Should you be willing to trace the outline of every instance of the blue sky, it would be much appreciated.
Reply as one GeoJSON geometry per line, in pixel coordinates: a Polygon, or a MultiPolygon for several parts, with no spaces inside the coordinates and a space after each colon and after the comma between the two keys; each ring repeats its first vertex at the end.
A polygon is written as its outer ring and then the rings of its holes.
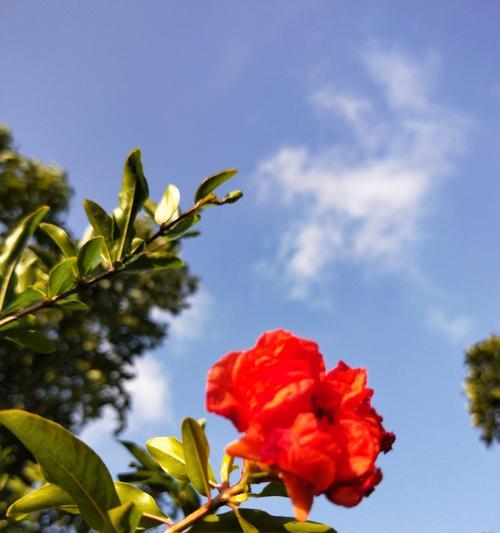
{"type": "MultiPolygon", "coordinates": [[[[318,498],[311,518],[329,523],[343,533],[500,532],[499,449],[485,449],[470,426],[461,385],[465,372],[462,352],[472,342],[498,330],[500,307],[498,303],[498,138],[500,23],[498,2],[427,2],[242,1],[42,2],[20,0],[0,2],[0,51],[1,55],[0,118],[12,128],[22,152],[64,166],[76,191],[69,222],[77,232],[86,228],[81,201],[88,196],[111,209],[116,203],[123,160],[130,149],[140,145],[153,197],[159,198],[168,182],[178,184],[186,208],[198,181],[222,168],[236,166],[241,170],[235,185],[245,191],[245,199],[234,206],[205,213],[201,238],[185,244],[184,257],[203,281],[191,309],[172,323],[170,339],[155,354],[149,354],[138,364],[138,379],[130,386],[136,405],[125,436],[142,443],[151,436],[175,434],[183,416],[204,416],[204,381],[208,368],[225,352],[252,346],[261,332],[281,326],[318,342],[330,369],[341,358],[353,366],[367,366],[376,406],[398,438],[393,452],[380,460],[386,478],[371,497],[354,509],[342,509],[318,498]]],[[[85,432],[84,437],[102,453],[114,473],[124,469],[129,458],[111,440],[112,421],[108,417],[85,432]]],[[[215,461],[235,434],[229,422],[208,415],[208,431],[215,461]]],[[[288,502],[271,502],[274,512],[290,514],[288,502]]]]}

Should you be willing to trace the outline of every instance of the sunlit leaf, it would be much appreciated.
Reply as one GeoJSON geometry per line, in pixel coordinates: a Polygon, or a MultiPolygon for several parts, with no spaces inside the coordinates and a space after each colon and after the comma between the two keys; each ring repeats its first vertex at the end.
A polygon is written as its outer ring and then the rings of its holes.
{"type": "Polygon", "coordinates": [[[32,490],[13,503],[8,509],[6,515],[12,517],[41,511],[52,508],[56,508],[70,512],[74,512],[79,513],[78,507],[71,498],[65,491],[55,484],[48,483],[38,488],[32,490]]]}
{"type": "Polygon", "coordinates": [[[98,236],[88,240],[78,252],[77,265],[79,276],[82,277],[92,272],[102,261],[102,251],[105,246],[105,242],[103,236],[98,236]]]}
{"type": "Polygon", "coordinates": [[[228,169],[215,175],[209,177],[204,180],[200,185],[197,190],[195,194],[195,202],[200,201],[221,185],[236,175],[238,171],[235,169],[228,169]]]}
{"type": "Polygon", "coordinates": [[[59,295],[73,287],[76,282],[76,275],[75,271],[76,265],[76,258],[70,258],[64,260],[58,264],[51,270],[47,284],[47,290],[48,296],[53,297],[59,295]]]}
{"type": "Polygon", "coordinates": [[[9,288],[13,272],[30,238],[40,222],[49,210],[48,206],[43,206],[29,214],[20,221],[6,239],[3,245],[2,252],[0,256],[0,309],[2,308],[9,288]]]}
{"type": "MultiPolygon", "coordinates": [[[[7,516],[15,517],[45,510],[55,508],[72,513],[79,513],[79,510],[73,499],[61,488],[57,485],[48,483],[31,491],[13,503],[7,510],[7,516]]],[[[153,497],[135,486],[115,480],[114,485],[119,499],[122,504],[133,502],[140,513],[150,515],[141,517],[140,528],[149,528],[157,526],[159,522],[164,521],[167,517],[158,506],[153,497]],[[155,520],[150,517],[156,517],[160,520],[155,520]]]]}
{"type": "Polygon", "coordinates": [[[107,262],[111,265],[114,258],[111,252],[114,238],[114,222],[112,217],[106,213],[106,211],[98,204],[86,198],[83,205],[89,221],[92,226],[96,236],[103,236],[105,244],[103,248],[103,253],[107,262]]]}
{"type": "Polygon", "coordinates": [[[153,471],[158,470],[158,465],[148,452],[144,449],[135,443],[131,441],[123,440],[118,441],[147,469],[153,471]]]}
{"type": "Polygon", "coordinates": [[[192,227],[198,223],[201,218],[199,214],[193,212],[180,220],[169,229],[165,234],[169,239],[174,240],[179,238],[189,232],[192,227]]]}
{"type": "Polygon", "coordinates": [[[162,198],[155,211],[154,218],[155,222],[159,225],[167,223],[172,219],[178,216],[180,197],[179,189],[174,185],[168,185],[162,198]]]}
{"type": "Polygon", "coordinates": [[[41,223],[40,227],[55,243],[66,257],[72,257],[76,256],[76,249],[74,244],[68,235],[65,230],[55,225],[47,223],[41,223]]]}
{"type": "Polygon", "coordinates": [[[84,443],[58,424],[37,415],[18,410],[2,410],[0,414],[0,423],[7,427],[24,445],[34,456],[46,473],[49,479],[61,487],[73,500],[77,504],[84,519],[91,527],[98,530],[102,528],[107,511],[120,504],[114,485],[108,470],[100,458],[84,443]]]}
{"type": "Polygon", "coordinates": [[[161,467],[169,474],[175,478],[185,482],[189,479],[187,474],[185,461],[183,444],[174,437],[156,437],[147,441],[146,446],[150,454],[161,467]]]}
{"type": "Polygon", "coordinates": [[[125,162],[124,169],[124,174],[120,196],[120,215],[117,219],[121,234],[117,248],[117,259],[121,260],[124,255],[128,253],[130,245],[134,236],[134,222],[137,215],[147,199],[149,195],[149,191],[147,182],[143,172],[140,149],[136,149],[131,151],[125,162]]]}
{"type": "Polygon", "coordinates": [[[9,303],[2,314],[4,314],[7,312],[11,313],[32,303],[44,299],[45,297],[44,293],[38,290],[31,287],[29,287],[23,291],[23,292],[16,296],[14,300],[9,303]]]}
{"type": "Polygon", "coordinates": [[[102,531],[102,533],[135,533],[140,520],[140,513],[133,502],[128,502],[107,511],[107,513],[102,531]]]}
{"type": "Polygon", "coordinates": [[[210,495],[209,476],[208,469],[209,447],[204,431],[196,420],[188,417],[183,420],[181,428],[182,430],[182,437],[187,474],[191,482],[198,492],[206,496],[210,495]]]}

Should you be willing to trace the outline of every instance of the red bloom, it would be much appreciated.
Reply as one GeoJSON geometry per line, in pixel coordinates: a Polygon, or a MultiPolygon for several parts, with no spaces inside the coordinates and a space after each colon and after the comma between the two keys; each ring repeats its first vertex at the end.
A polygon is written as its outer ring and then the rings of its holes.
{"type": "Polygon", "coordinates": [[[244,435],[227,447],[228,454],[251,460],[275,470],[283,481],[294,506],[297,519],[307,519],[314,495],[325,494],[331,501],[344,506],[354,506],[371,493],[382,478],[381,472],[374,464],[379,453],[390,451],[395,436],[385,431],[382,425],[382,419],[370,405],[372,390],[366,387],[366,370],[352,369],[342,362],[326,375],[323,360],[316,344],[280,330],[263,334],[254,348],[245,352],[233,352],[223,357],[208,373],[207,409],[229,418],[244,435]]]}

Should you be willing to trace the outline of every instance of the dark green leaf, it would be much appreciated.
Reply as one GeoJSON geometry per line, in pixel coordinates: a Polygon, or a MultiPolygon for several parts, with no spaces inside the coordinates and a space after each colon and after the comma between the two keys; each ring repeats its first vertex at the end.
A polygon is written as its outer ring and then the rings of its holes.
{"type": "Polygon", "coordinates": [[[285,486],[282,482],[277,481],[275,482],[271,482],[266,485],[261,492],[253,495],[255,497],[271,497],[275,496],[284,497],[288,497],[285,486]]]}
{"type": "Polygon", "coordinates": [[[182,481],[186,481],[189,479],[187,474],[185,461],[183,444],[173,437],[156,437],[147,441],[146,446],[150,454],[165,471],[173,477],[182,481]]]}
{"type": "Polygon", "coordinates": [[[234,511],[234,512],[243,533],[260,533],[258,529],[244,518],[241,513],[239,509],[235,506],[234,511]]]}
{"type": "Polygon", "coordinates": [[[107,511],[107,515],[104,522],[104,527],[101,533],[135,533],[136,529],[139,524],[141,514],[136,507],[133,502],[128,502],[107,511]]]}
{"type": "Polygon", "coordinates": [[[16,330],[14,331],[8,331],[5,337],[6,338],[37,353],[53,353],[55,350],[55,344],[44,336],[41,332],[34,330],[26,330],[22,331],[16,330]]]}
{"type": "Polygon", "coordinates": [[[64,292],[73,287],[76,282],[76,275],[75,271],[76,265],[76,258],[70,258],[64,260],[58,264],[51,270],[47,284],[47,292],[49,297],[54,297],[64,292]]]}
{"type": "Polygon", "coordinates": [[[41,223],[40,227],[55,243],[66,257],[72,257],[76,256],[76,249],[74,244],[68,235],[65,230],[55,225],[47,223],[41,223]]]}
{"type": "Polygon", "coordinates": [[[199,214],[193,212],[180,220],[179,222],[173,225],[172,228],[165,232],[165,235],[171,240],[175,240],[179,238],[189,231],[191,227],[198,223],[201,218],[199,214]]]}
{"type": "Polygon", "coordinates": [[[5,241],[2,249],[2,253],[0,257],[0,309],[2,308],[8,291],[13,272],[30,238],[40,222],[49,210],[48,206],[42,206],[25,217],[17,224],[15,228],[9,235],[5,241]]]}
{"type": "Polygon", "coordinates": [[[137,215],[147,199],[149,195],[149,191],[147,182],[144,176],[141,158],[141,149],[135,149],[129,155],[126,160],[124,167],[124,174],[120,196],[120,212],[117,218],[121,233],[117,249],[117,260],[122,259],[124,255],[128,253],[131,242],[134,236],[134,223],[137,215]]]}
{"type": "Polygon", "coordinates": [[[100,458],[85,444],[60,425],[36,415],[19,410],[2,410],[0,414],[0,423],[7,427],[24,445],[33,455],[52,481],[61,487],[73,500],[78,506],[84,520],[94,529],[101,530],[107,511],[115,507],[120,503],[109,472],[100,458]]]}
{"type": "Polygon", "coordinates": [[[174,218],[178,217],[180,197],[180,193],[178,189],[175,185],[168,185],[162,198],[155,211],[154,218],[155,222],[160,225],[170,222],[174,218]]]}
{"type": "Polygon", "coordinates": [[[103,236],[98,236],[87,240],[79,251],[78,254],[77,264],[79,276],[82,277],[93,271],[102,261],[102,251],[105,246],[105,242],[103,236]]]}
{"type": "Polygon", "coordinates": [[[209,177],[204,180],[200,185],[196,192],[194,199],[196,203],[204,198],[221,185],[236,175],[238,171],[235,169],[228,169],[217,174],[209,177]]]}
{"type": "Polygon", "coordinates": [[[111,253],[114,236],[114,222],[112,217],[106,213],[104,209],[96,203],[86,198],[83,205],[89,221],[92,226],[96,236],[103,236],[106,245],[103,248],[103,253],[107,262],[111,265],[114,258],[111,253]]]}
{"type": "Polygon", "coordinates": [[[156,252],[144,253],[134,260],[125,265],[124,271],[129,273],[163,269],[180,268],[185,264],[177,257],[167,252],[158,251],[156,252]]]}
{"type": "Polygon", "coordinates": [[[198,492],[208,497],[210,492],[208,468],[209,446],[205,434],[203,430],[196,420],[188,417],[183,420],[182,425],[182,436],[187,474],[191,482],[198,492]]]}
{"type": "Polygon", "coordinates": [[[17,295],[13,301],[9,303],[2,314],[4,314],[7,312],[11,313],[32,303],[36,301],[42,300],[46,297],[42,292],[36,289],[30,287],[25,289],[21,294],[17,295]]]}
{"type": "MultiPolygon", "coordinates": [[[[261,533],[336,533],[334,529],[326,525],[314,522],[299,522],[290,517],[275,517],[263,511],[252,509],[240,509],[239,511],[244,520],[254,526],[261,533]]],[[[237,517],[233,512],[230,512],[218,515],[209,515],[203,519],[195,523],[189,533],[213,533],[217,532],[232,533],[241,533],[242,529],[237,517]]]]}
{"type": "Polygon", "coordinates": [[[75,311],[84,311],[88,309],[88,305],[81,301],[76,299],[67,299],[69,300],[64,300],[57,303],[58,307],[59,307],[66,310],[75,311]]]}
{"type": "Polygon", "coordinates": [[[148,452],[144,449],[133,442],[124,440],[118,440],[146,469],[153,471],[158,470],[158,465],[148,452]]]}

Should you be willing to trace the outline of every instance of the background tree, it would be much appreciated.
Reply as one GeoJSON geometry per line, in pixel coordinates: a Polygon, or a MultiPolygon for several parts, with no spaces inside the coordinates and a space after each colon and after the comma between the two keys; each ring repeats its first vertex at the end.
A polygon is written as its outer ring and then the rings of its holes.
{"type": "Polygon", "coordinates": [[[472,424],[481,429],[481,439],[489,446],[495,441],[500,444],[500,336],[492,335],[485,340],[477,343],[468,349],[465,360],[468,367],[468,376],[465,382],[465,390],[469,400],[469,409],[472,419],[472,424]]]}
{"type": "MultiPolygon", "coordinates": [[[[77,432],[88,422],[99,417],[104,407],[110,407],[118,414],[119,428],[123,427],[130,400],[124,384],[134,376],[131,366],[136,358],[159,345],[167,334],[167,325],[156,319],[152,309],[158,308],[176,315],[186,306],[186,298],[196,290],[197,280],[184,268],[173,270],[131,274],[124,278],[106,280],[82,293],[79,298],[90,306],[86,313],[48,309],[37,315],[46,335],[55,342],[56,348],[53,353],[41,355],[0,339],[0,408],[22,408],[49,418],[77,432]]],[[[22,216],[44,203],[51,208],[44,222],[56,223],[71,233],[64,224],[72,192],[65,172],[55,165],[48,166],[19,154],[8,129],[0,124],[0,236],[4,236],[22,216]]],[[[11,452],[3,458],[3,470],[9,474],[16,474],[26,481],[31,480],[23,474],[23,464],[30,456],[4,429],[0,427],[0,448],[11,452]]],[[[49,268],[61,258],[53,243],[41,230],[37,230],[33,249],[49,268]]],[[[144,216],[137,227],[138,236],[146,236],[152,232],[152,223],[144,216]]]]}

